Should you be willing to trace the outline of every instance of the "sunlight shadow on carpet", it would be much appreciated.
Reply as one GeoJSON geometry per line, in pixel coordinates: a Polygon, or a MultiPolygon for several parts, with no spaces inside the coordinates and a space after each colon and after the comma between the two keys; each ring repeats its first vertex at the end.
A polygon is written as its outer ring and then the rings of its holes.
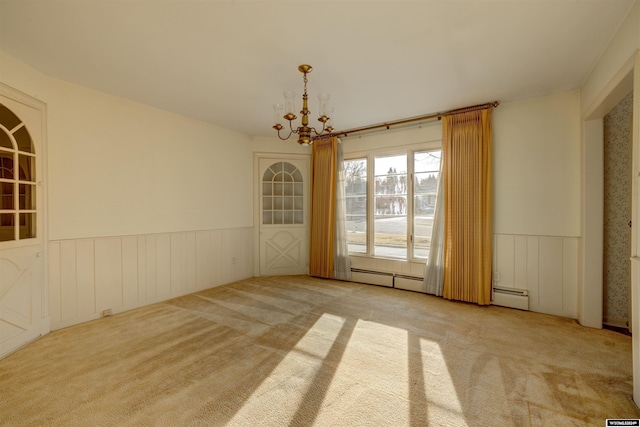
{"type": "Polygon", "coordinates": [[[602,426],[607,417],[640,418],[640,412],[632,400],[631,338],[614,332],[581,327],[572,319],[496,307],[457,303],[426,295],[379,287],[299,276],[251,278],[54,332],[0,361],[0,425],[141,426],[479,426],[542,426],[553,425],[602,426]]]}
{"type": "Polygon", "coordinates": [[[335,365],[327,364],[327,359],[339,361],[355,325],[355,321],[324,313],[288,353],[271,373],[249,397],[246,403],[230,421],[228,425],[243,424],[252,419],[259,421],[264,406],[262,400],[267,397],[272,403],[277,402],[278,417],[282,420],[288,419],[291,425],[307,425],[312,424],[322,403],[335,369],[335,365]]]}
{"type": "Polygon", "coordinates": [[[410,426],[421,426],[428,425],[429,407],[425,387],[422,358],[422,351],[419,338],[411,334],[407,334],[408,377],[411,379],[407,381],[410,407],[410,426]]]}

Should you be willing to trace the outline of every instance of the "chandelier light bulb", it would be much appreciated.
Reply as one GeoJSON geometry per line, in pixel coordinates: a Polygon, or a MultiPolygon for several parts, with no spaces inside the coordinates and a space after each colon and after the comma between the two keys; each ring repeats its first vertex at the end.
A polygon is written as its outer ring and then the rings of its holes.
{"type": "Polygon", "coordinates": [[[295,118],[295,99],[296,93],[293,91],[284,91],[283,96],[284,94],[285,102],[285,115],[292,115],[294,120],[295,118]]]}
{"type": "Polygon", "coordinates": [[[330,95],[325,93],[322,93],[318,95],[319,103],[319,116],[322,117],[330,117],[329,112],[329,103],[330,95]]]}
{"type": "Polygon", "coordinates": [[[327,119],[325,123],[324,124],[325,128],[328,132],[332,132],[334,128],[333,127],[332,120],[334,108],[333,107],[329,107],[327,113],[327,119]]]}
{"type": "Polygon", "coordinates": [[[277,125],[282,125],[284,121],[284,109],[285,109],[283,104],[273,104],[274,114],[274,124],[277,125]]]}

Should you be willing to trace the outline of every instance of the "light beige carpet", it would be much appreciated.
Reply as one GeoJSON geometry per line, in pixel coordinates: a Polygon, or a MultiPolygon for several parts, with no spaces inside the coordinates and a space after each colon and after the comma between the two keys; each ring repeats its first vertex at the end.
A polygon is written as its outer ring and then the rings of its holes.
{"type": "Polygon", "coordinates": [[[604,426],[606,418],[640,418],[640,412],[632,401],[631,338],[611,331],[587,329],[569,319],[496,307],[481,307],[399,290],[298,276],[249,279],[52,333],[0,361],[0,425],[149,426],[306,426],[310,425],[353,426],[604,426]]]}

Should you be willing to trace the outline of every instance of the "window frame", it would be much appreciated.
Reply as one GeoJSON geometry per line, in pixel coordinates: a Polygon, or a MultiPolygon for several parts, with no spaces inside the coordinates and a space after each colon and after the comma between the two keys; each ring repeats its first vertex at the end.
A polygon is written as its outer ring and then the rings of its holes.
{"type": "Polygon", "coordinates": [[[428,258],[416,257],[414,252],[414,226],[415,222],[414,201],[414,172],[415,152],[442,150],[442,144],[441,140],[416,144],[382,148],[364,151],[344,152],[344,161],[366,159],[366,220],[367,224],[366,241],[366,252],[349,252],[349,257],[358,257],[388,260],[402,262],[422,263],[426,264],[428,258]],[[407,155],[407,205],[406,258],[400,258],[376,255],[374,251],[375,239],[375,158],[393,156],[396,155],[407,155]]]}
{"type": "Polygon", "coordinates": [[[6,209],[0,204],[0,212],[4,219],[12,218],[12,224],[4,225],[0,222],[3,233],[5,227],[13,227],[13,238],[0,240],[0,248],[16,247],[36,241],[40,238],[41,232],[38,221],[39,202],[37,197],[40,190],[38,186],[36,164],[37,160],[35,144],[25,122],[18,117],[13,111],[6,106],[0,104],[8,113],[10,119],[14,119],[18,122],[10,130],[5,122],[0,122],[0,132],[6,135],[11,146],[0,146],[0,150],[3,154],[5,159],[10,159],[12,163],[10,170],[13,176],[12,178],[0,177],[0,184],[8,184],[12,186],[12,209],[6,209]],[[26,150],[20,142],[29,141],[26,150]],[[18,139],[15,135],[19,133],[26,134],[18,139]],[[29,172],[28,177],[23,164],[28,167],[29,172]]]}
{"type": "Polygon", "coordinates": [[[276,225],[274,226],[304,226],[304,178],[300,170],[294,165],[286,161],[274,161],[274,162],[266,168],[262,175],[260,183],[261,187],[260,191],[261,203],[260,201],[261,224],[264,226],[276,225]],[[289,176],[291,180],[277,180],[278,175],[284,177],[289,176]],[[268,195],[265,192],[265,185],[271,188],[268,195]],[[270,207],[268,210],[264,205],[268,199],[270,207]],[[288,186],[292,188],[290,192],[284,191],[288,186]],[[271,173],[271,178],[265,179],[268,173],[271,173]],[[282,164],[280,169],[275,168],[277,164],[282,164]],[[266,214],[272,219],[266,221],[266,214]],[[288,170],[286,165],[290,166],[293,170],[288,170]],[[280,191],[276,191],[279,185],[280,191]],[[280,217],[279,221],[275,220],[280,217]]]}
{"type": "MultiPolygon", "coordinates": [[[[370,237],[369,236],[369,215],[370,211],[369,204],[370,197],[369,196],[369,168],[370,160],[365,156],[358,156],[354,157],[348,158],[343,158],[343,162],[350,161],[356,161],[365,160],[365,190],[364,194],[365,200],[365,211],[364,215],[360,214],[356,214],[360,217],[364,217],[367,227],[366,232],[364,233],[365,243],[364,241],[365,252],[353,252],[349,251],[349,256],[353,255],[366,256],[368,255],[370,237]]],[[[351,196],[347,195],[347,189],[345,184],[345,200],[348,200],[351,196]]],[[[359,194],[354,197],[362,197],[362,194],[359,194]]]]}

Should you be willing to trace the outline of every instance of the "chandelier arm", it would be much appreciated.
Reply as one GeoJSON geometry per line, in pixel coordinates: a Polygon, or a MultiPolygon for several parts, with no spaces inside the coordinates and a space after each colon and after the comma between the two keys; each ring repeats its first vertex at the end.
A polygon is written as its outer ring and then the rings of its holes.
{"type": "Polygon", "coordinates": [[[297,127],[295,130],[292,125],[292,121],[289,121],[290,129],[290,135],[296,133],[294,134],[298,134],[297,127]]]}
{"type": "Polygon", "coordinates": [[[324,134],[325,132],[329,132],[326,128],[325,123],[323,123],[323,126],[321,130],[319,131],[317,130],[313,127],[310,128],[310,132],[311,131],[317,135],[319,136],[324,134]]]}
{"type": "Polygon", "coordinates": [[[280,140],[286,140],[290,138],[293,132],[289,132],[288,136],[285,138],[283,138],[280,134],[280,130],[277,130],[278,136],[280,140]]]}

